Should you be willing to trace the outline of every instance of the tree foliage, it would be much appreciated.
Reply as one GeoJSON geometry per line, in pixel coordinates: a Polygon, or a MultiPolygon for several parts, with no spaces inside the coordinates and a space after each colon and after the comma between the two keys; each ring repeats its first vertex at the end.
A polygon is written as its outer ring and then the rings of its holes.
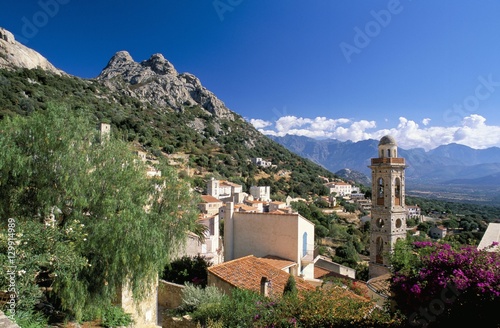
{"type": "MultiPolygon", "coordinates": [[[[0,217],[3,228],[13,221],[17,242],[15,246],[17,270],[21,278],[17,294],[19,306],[28,308],[45,298],[81,319],[85,310],[101,304],[109,304],[122,286],[128,285],[139,300],[149,285],[153,283],[170,259],[170,255],[180,246],[196,218],[196,202],[187,185],[178,179],[176,173],[164,163],[160,163],[161,177],[147,178],[144,165],[133,154],[126,143],[113,137],[102,139],[95,128],[96,123],[87,113],[53,105],[46,110],[35,112],[27,116],[6,117],[0,124],[0,217]],[[42,294],[39,288],[42,284],[49,288],[42,294]],[[31,301],[23,305],[23,300],[31,301]]],[[[2,230],[0,242],[2,266],[7,267],[9,263],[5,254],[8,247],[6,230],[2,230]]],[[[8,282],[4,277],[0,282],[0,286],[3,290],[8,282]]]]}
{"type": "Polygon", "coordinates": [[[400,241],[396,246],[394,253],[391,258],[394,272],[391,281],[392,302],[396,311],[401,312],[411,326],[448,327],[458,325],[465,320],[484,323],[483,327],[498,327],[500,323],[495,311],[500,304],[500,255],[499,251],[479,250],[473,246],[454,246],[446,243],[424,242],[417,242],[411,243],[400,241]]]}

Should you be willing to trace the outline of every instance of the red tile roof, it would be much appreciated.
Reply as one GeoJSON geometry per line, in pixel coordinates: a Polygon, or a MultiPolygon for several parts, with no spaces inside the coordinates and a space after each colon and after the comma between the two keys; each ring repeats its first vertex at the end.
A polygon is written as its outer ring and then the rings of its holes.
{"type": "Polygon", "coordinates": [[[214,203],[218,202],[222,203],[222,201],[210,195],[201,195],[201,198],[202,202],[207,203],[214,203]]]}
{"type": "Polygon", "coordinates": [[[280,257],[269,255],[259,259],[263,261],[281,270],[282,270],[291,266],[296,265],[296,263],[295,262],[290,260],[284,259],[280,257]]]}
{"type": "MultiPolygon", "coordinates": [[[[213,274],[222,280],[235,287],[251,290],[256,292],[260,292],[260,284],[262,277],[266,277],[271,283],[270,295],[281,295],[288,279],[289,274],[279,269],[263,260],[252,255],[249,255],[244,257],[219,264],[208,268],[209,274],[213,274]]],[[[314,286],[303,279],[299,277],[295,277],[297,290],[315,290],[314,286]]]]}

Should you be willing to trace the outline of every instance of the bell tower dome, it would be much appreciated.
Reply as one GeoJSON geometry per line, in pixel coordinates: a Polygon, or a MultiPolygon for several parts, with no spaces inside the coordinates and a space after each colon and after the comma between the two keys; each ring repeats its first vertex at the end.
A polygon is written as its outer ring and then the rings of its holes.
{"type": "Polygon", "coordinates": [[[378,146],[378,158],[372,158],[370,167],[372,175],[372,203],[370,227],[370,251],[369,274],[370,278],[382,275],[389,272],[389,255],[392,251],[397,240],[406,238],[406,218],[405,195],[405,159],[398,157],[397,143],[392,136],[386,135],[380,139],[378,146]]]}

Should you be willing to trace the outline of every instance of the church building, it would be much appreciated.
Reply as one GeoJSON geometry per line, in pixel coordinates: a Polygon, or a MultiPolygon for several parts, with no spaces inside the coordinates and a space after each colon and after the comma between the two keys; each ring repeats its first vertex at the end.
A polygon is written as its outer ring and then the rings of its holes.
{"type": "Polygon", "coordinates": [[[398,157],[398,153],[396,141],[392,136],[386,135],[380,139],[378,146],[378,158],[372,158],[370,167],[372,175],[372,200],[370,232],[370,246],[369,277],[374,278],[389,273],[389,255],[392,251],[397,240],[406,238],[406,226],[405,191],[405,159],[398,157]]]}

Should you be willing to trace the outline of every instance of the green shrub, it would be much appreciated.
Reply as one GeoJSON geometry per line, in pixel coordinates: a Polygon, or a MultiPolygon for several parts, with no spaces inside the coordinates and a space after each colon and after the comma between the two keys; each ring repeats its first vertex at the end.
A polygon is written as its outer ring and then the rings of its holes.
{"type": "Polygon", "coordinates": [[[202,305],[207,306],[211,304],[220,304],[224,296],[217,288],[213,286],[209,286],[205,288],[198,287],[190,283],[186,283],[182,293],[182,301],[181,310],[185,312],[192,312],[198,309],[202,305]]]}
{"type": "Polygon", "coordinates": [[[105,327],[110,328],[122,326],[128,326],[132,324],[133,320],[130,313],[126,313],[121,307],[115,306],[109,306],[103,311],[102,318],[102,325],[105,327]]]}
{"type": "Polygon", "coordinates": [[[17,311],[14,319],[17,325],[22,328],[44,328],[48,326],[48,320],[41,312],[29,311],[17,311]]]}

